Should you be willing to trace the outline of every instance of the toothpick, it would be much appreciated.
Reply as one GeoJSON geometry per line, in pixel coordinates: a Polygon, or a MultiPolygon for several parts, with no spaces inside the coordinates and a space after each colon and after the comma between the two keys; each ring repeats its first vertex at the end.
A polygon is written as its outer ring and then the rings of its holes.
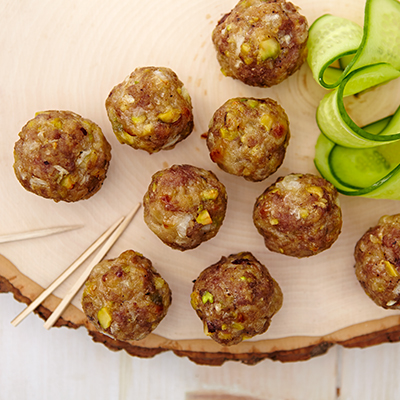
{"type": "Polygon", "coordinates": [[[44,325],[45,329],[50,329],[58,319],[62,313],[85,282],[90,273],[94,266],[98,264],[104,257],[117,240],[127,227],[137,212],[140,206],[140,202],[126,217],[119,227],[116,229],[96,255],[86,269],[71,288],[58,306],[47,320],[44,325]]]}
{"type": "Polygon", "coordinates": [[[59,233],[66,232],[72,230],[78,229],[82,227],[82,225],[74,225],[70,226],[61,226],[57,227],[40,229],[36,230],[11,234],[0,235],[0,243],[4,243],[8,242],[24,240],[53,235],[59,233]]]}
{"type": "Polygon", "coordinates": [[[109,228],[94,242],[90,245],[88,249],[83,252],[59,277],[54,280],[52,284],[45,290],[27,307],[10,323],[15,327],[21,322],[44,301],[51,293],[73,273],[93,252],[99,248],[117,227],[121,224],[124,219],[124,216],[117,221],[109,228]]]}

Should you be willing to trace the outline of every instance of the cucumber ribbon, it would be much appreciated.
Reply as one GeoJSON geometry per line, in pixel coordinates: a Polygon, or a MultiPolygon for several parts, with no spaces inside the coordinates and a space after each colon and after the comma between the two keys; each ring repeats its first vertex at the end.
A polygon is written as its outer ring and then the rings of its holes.
{"type": "Polygon", "coordinates": [[[308,53],[308,63],[314,78],[319,85],[330,90],[320,102],[316,115],[317,123],[321,132],[316,145],[315,164],[322,176],[333,183],[342,194],[377,198],[400,199],[400,106],[395,114],[361,128],[349,117],[344,105],[344,97],[356,94],[400,77],[400,3],[396,0],[366,0],[363,28],[346,19],[328,14],[322,16],[313,23],[309,30],[308,53]],[[332,68],[335,63],[341,68],[332,68]]]}

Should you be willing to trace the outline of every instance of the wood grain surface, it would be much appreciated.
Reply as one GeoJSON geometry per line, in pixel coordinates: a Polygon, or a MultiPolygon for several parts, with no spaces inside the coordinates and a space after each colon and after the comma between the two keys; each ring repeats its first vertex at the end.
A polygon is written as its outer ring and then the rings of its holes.
{"type": "MultiPolygon", "coordinates": [[[[218,19],[235,5],[235,0],[191,2],[180,0],[138,2],[110,1],[99,7],[95,0],[79,1],[46,0],[34,5],[6,2],[0,3],[4,23],[0,28],[2,60],[2,101],[0,148],[0,203],[1,234],[68,224],[84,224],[81,230],[23,242],[2,244],[0,265],[1,291],[12,293],[17,300],[28,304],[46,287],[108,226],[142,199],[153,173],[173,163],[192,163],[216,173],[228,190],[228,210],[225,222],[217,237],[192,251],[182,253],[165,247],[146,226],[140,214],[107,256],[114,257],[131,247],[148,257],[171,286],[173,301],[167,317],[152,335],[137,343],[121,343],[98,333],[87,322],[80,308],[80,295],[76,297],[57,324],[76,328],[84,325],[93,339],[113,350],[125,349],[127,353],[147,358],[166,351],[189,358],[199,364],[220,365],[229,359],[252,365],[266,358],[283,361],[306,360],[325,353],[334,345],[358,347],[399,340],[399,313],[380,309],[367,298],[355,278],[353,270],[353,251],[355,242],[381,215],[399,212],[399,202],[340,197],[344,217],[343,232],[332,248],[312,258],[299,260],[269,252],[252,224],[251,211],[256,197],[279,176],[292,172],[316,172],[313,162],[314,146],[319,132],[315,120],[315,110],[325,92],[313,80],[307,65],[285,82],[270,89],[250,88],[221,74],[209,36],[218,19]],[[113,156],[105,185],[92,199],[74,204],[54,203],[24,191],[13,175],[13,146],[23,125],[38,111],[47,109],[70,109],[98,123],[111,143],[113,156]],[[189,300],[192,282],[203,269],[228,254],[249,250],[266,265],[284,291],[284,304],[265,334],[230,348],[223,347],[204,337],[200,321],[190,307],[189,300]],[[195,116],[195,131],[172,151],[151,155],[120,145],[113,134],[105,111],[104,102],[110,90],[136,67],[145,65],[168,66],[176,71],[192,96],[195,116]],[[264,182],[253,184],[222,172],[211,162],[202,136],[214,111],[227,99],[236,96],[271,97],[280,102],[289,116],[292,136],[285,161],[279,171],[264,182]]],[[[400,82],[396,81],[359,96],[349,98],[346,105],[357,123],[367,123],[395,110],[400,102],[400,82]]],[[[310,23],[324,13],[333,13],[363,23],[364,1],[328,0],[297,0],[297,4],[310,23]]],[[[46,319],[74,283],[71,278],[38,308],[37,314],[46,319]]]]}
{"type": "MultiPolygon", "coordinates": [[[[304,361],[327,352],[333,345],[339,344],[345,347],[366,347],[387,342],[395,342],[400,341],[400,317],[393,317],[353,326],[320,338],[304,337],[296,337],[274,340],[258,341],[250,344],[244,343],[231,347],[221,346],[211,341],[212,339],[172,341],[151,333],[145,340],[124,342],[113,339],[99,332],[87,319],[83,312],[71,304],[54,325],[59,327],[63,326],[76,329],[83,326],[86,328],[93,341],[101,343],[111,350],[115,351],[124,350],[131,355],[146,358],[152,357],[166,351],[172,351],[178,356],[186,357],[197,364],[218,366],[227,361],[239,361],[245,364],[253,365],[265,359],[269,359],[284,362],[304,361]]],[[[29,305],[44,289],[22,274],[18,270],[10,261],[0,255],[0,292],[13,294],[15,299],[29,305]]],[[[52,295],[35,311],[44,321],[50,316],[61,300],[52,295]]]]}

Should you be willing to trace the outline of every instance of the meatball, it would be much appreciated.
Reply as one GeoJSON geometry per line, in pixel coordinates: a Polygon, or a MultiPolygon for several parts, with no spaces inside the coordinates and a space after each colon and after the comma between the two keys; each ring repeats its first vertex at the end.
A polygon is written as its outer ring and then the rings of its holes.
{"type": "Polygon", "coordinates": [[[239,80],[250,86],[268,87],[278,84],[298,70],[306,59],[307,52],[306,45],[308,37],[308,25],[305,17],[301,15],[293,4],[284,0],[241,0],[230,13],[226,14],[218,23],[212,34],[212,40],[217,52],[217,57],[223,74],[239,80]]]}
{"type": "Polygon", "coordinates": [[[183,251],[197,247],[203,242],[213,238],[218,232],[224,220],[227,204],[227,195],[225,187],[212,172],[189,165],[174,165],[169,168],[158,172],[154,174],[143,201],[144,209],[144,219],[149,228],[168,246],[183,251]]]}
{"type": "Polygon", "coordinates": [[[135,69],[124,81],[113,88],[106,101],[106,110],[114,132],[118,140],[123,144],[127,144],[136,149],[144,150],[151,154],[160,151],[174,148],[176,144],[186,138],[192,131],[194,126],[193,119],[191,99],[188,92],[176,75],[171,69],[163,67],[145,67],[135,69]]]}
{"type": "Polygon", "coordinates": [[[91,197],[100,189],[105,179],[111,156],[111,147],[104,136],[100,128],[93,122],[69,111],[45,111],[39,113],[23,127],[19,135],[20,139],[15,143],[14,152],[14,170],[17,178],[25,189],[38,195],[56,201],[73,202],[91,197]]]}
{"type": "Polygon", "coordinates": [[[342,224],[342,215],[337,191],[331,183],[320,177],[310,174],[290,174],[284,177],[280,177],[274,184],[269,187],[257,198],[253,212],[253,221],[258,231],[263,237],[267,248],[272,251],[299,258],[315,255],[329,248],[337,239],[340,233],[342,224]]]}
{"type": "Polygon", "coordinates": [[[231,174],[241,176],[250,181],[260,181],[265,179],[277,170],[283,162],[290,137],[289,124],[288,118],[283,108],[275,101],[271,99],[235,98],[227,101],[215,112],[209,126],[207,138],[207,143],[211,159],[223,170],[231,174]]]}
{"type": "Polygon", "coordinates": [[[378,224],[367,231],[356,244],[354,253],[355,259],[355,272],[356,276],[367,295],[378,305],[386,309],[400,309],[400,214],[390,216],[384,216],[380,218],[378,224]]]}
{"type": "Polygon", "coordinates": [[[143,339],[154,330],[166,315],[171,302],[171,292],[169,286],[152,265],[151,261],[139,253],[129,250],[122,253],[118,258],[102,261],[94,267],[85,284],[82,300],[82,307],[88,318],[98,330],[122,341],[143,339]]]}
{"type": "Polygon", "coordinates": [[[244,252],[226,257],[222,257],[220,261],[201,272],[194,284],[191,296],[191,304],[203,323],[205,333],[217,342],[223,345],[233,345],[266,331],[270,325],[272,316],[278,312],[282,305],[283,297],[282,292],[278,284],[271,276],[266,267],[259,262],[250,252],[244,252]]]}

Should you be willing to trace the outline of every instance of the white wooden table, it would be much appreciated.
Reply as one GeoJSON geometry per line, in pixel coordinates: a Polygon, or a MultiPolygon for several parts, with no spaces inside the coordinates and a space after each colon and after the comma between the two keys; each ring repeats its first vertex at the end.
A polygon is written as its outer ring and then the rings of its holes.
{"type": "Polygon", "coordinates": [[[339,346],[332,347],[328,353],[305,362],[283,363],[265,360],[254,366],[249,366],[230,361],[219,367],[199,366],[184,358],[180,358],[169,352],[161,354],[151,359],[142,359],[130,356],[123,352],[111,352],[102,345],[92,342],[85,329],[74,330],[65,328],[53,328],[47,332],[43,327],[43,320],[32,314],[15,329],[10,322],[25,306],[13,300],[12,294],[0,294],[0,400],[104,399],[179,400],[346,400],[392,400],[400,398],[400,382],[398,378],[398,367],[400,363],[400,343],[385,344],[365,349],[345,349],[339,346]]]}

